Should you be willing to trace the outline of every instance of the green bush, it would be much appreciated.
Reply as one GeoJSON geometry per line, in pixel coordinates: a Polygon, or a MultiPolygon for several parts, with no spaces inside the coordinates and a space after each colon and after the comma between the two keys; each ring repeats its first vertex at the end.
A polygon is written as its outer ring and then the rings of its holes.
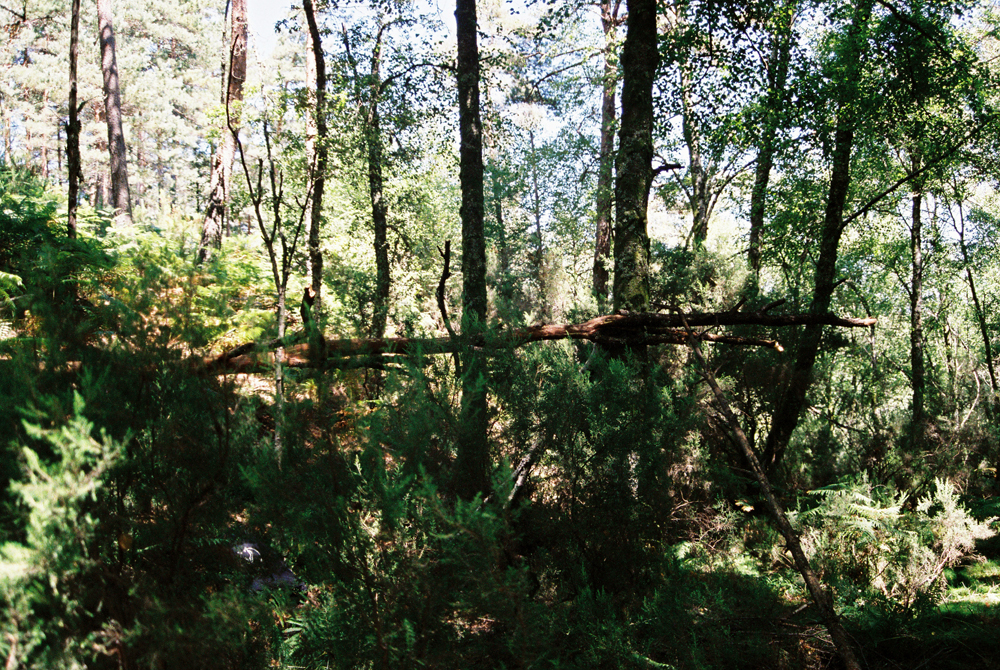
{"type": "Polygon", "coordinates": [[[90,596],[94,595],[93,577],[101,568],[99,556],[92,552],[95,532],[100,520],[94,511],[108,470],[120,456],[121,446],[105,436],[95,440],[92,425],[82,417],[83,403],[81,395],[75,394],[72,417],[61,427],[43,428],[36,424],[26,424],[28,436],[48,442],[56,457],[47,463],[33,448],[23,448],[24,479],[12,485],[28,515],[25,543],[8,542],[3,546],[0,560],[2,599],[6,612],[4,629],[5,639],[13,648],[8,654],[28,668],[52,668],[71,667],[95,654],[94,649],[108,641],[109,631],[93,626],[90,596]]]}
{"type": "Polygon", "coordinates": [[[894,494],[882,487],[873,486],[864,476],[813,492],[817,505],[792,516],[802,532],[803,547],[825,580],[831,581],[848,612],[860,616],[875,609],[888,614],[911,616],[927,606],[936,604],[943,592],[943,571],[973,554],[976,540],[988,538],[994,534],[990,527],[992,520],[976,521],[962,505],[952,485],[945,480],[935,480],[935,490],[909,507],[904,494],[894,494]]]}

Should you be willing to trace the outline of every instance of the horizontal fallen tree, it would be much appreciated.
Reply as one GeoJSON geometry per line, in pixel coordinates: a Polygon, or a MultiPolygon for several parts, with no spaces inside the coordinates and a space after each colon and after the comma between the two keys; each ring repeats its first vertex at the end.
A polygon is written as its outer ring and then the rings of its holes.
{"type": "Polygon", "coordinates": [[[379,367],[392,358],[405,356],[449,354],[470,346],[488,350],[502,350],[514,348],[533,342],[568,339],[589,341],[602,346],[634,346],[665,344],[685,345],[693,335],[685,328],[697,328],[693,336],[699,341],[740,346],[760,346],[782,351],[782,346],[775,340],[716,333],[709,329],[735,326],[786,327],[811,324],[853,328],[875,326],[875,318],[845,318],[830,314],[771,315],[767,312],[779,303],[756,312],[682,313],[622,313],[600,316],[578,324],[547,324],[496,332],[470,339],[458,336],[419,338],[328,339],[315,337],[310,344],[307,333],[298,333],[279,342],[243,344],[218,356],[201,359],[200,365],[205,371],[218,374],[270,372],[274,368],[274,349],[284,346],[284,364],[293,367],[318,369],[344,367],[379,367]]]}

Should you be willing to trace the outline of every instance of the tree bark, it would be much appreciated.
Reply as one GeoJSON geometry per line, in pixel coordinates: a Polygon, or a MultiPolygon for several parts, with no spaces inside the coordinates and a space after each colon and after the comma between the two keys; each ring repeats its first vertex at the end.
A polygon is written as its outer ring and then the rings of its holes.
{"type": "Polygon", "coordinates": [[[81,174],[80,133],[80,126],[78,102],[78,71],[80,6],[82,0],[72,0],[69,60],[69,75],[70,85],[68,106],[69,116],[67,128],[68,205],[67,234],[72,239],[77,237],[77,210],[79,198],[79,183],[81,174]]]}
{"type": "Polygon", "coordinates": [[[688,173],[691,181],[691,187],[688,193],[689,205],[693,220],[692,231],[693,240],[696,247],[703,247],[708,235],[708,224],[714,207],[715,165],[707,164],[702,147],[701,128],[691,99],[693,82],[688,62],[681,62],[680,67],[680,94],[682,113],[682,132],[688,149],[689,161],[688,173]]]}
{"type": "MultiPolygon", "coordinates": [[[[867,49],[867,30],[872,10],[873,0],[862,0],[855,6],[852,20],[840,58],[843,65],[843,74],[837,98],[837,118],[828,197],[815,274],[811,313],[819,315],[829,311],[836,280],[839,242],[844,229],[844,210],[851,181],[850,166],[858,114],[859,83],[862,58],[867,49]]],[[[789,380],[772,421],[772,427],[767,437],[762,460],[766,467],[773,467],[782,459],[803,408],[822,334],[822,325],[812,324],[805,327],[789,380]]]]}
{"type": "MultiPolygon", "coordinates": [[[[273,341],[264,348],[275,348],[280,344],[286,345],[292,367],[336,367],[348,364],[346,358],[446,354],[458,352],[471,345],[487,352],[487,347],[496,350],[514,348],[533,342],[567,339],[589,341],[604,346],[622,347],[661,344],[687,344],[693,337],[699,341],[736,346],[759,346],[784,351],[775,340],[715,333],[706,329],[724,326],[745,326],[752,325],[774,328],[813,324],[852,328],[867,328],[877,324],[874,318],[842,318],[831,314],[821,315],[806,314],[772,315],[762,312],[743,313],[726,312],[681,314],[635,313],[605,315],[577,324],[545,324],[509,331],[488,343],[482,334],[475,338],[437,337],[433,338],[329,339],[324,339],[324,360],[310,355],[310,345],[301,343],[303,336],[292,336],[285,342],[273,341]],[[692,334],[689,328],[707,328],[692,334]]],[[[269,354],[259,353],[260,343],[247,343],[214,358],[199,359],[198,365],[212,372],[249,372],[262,369],[269,354]]]]}
{"type": "MultiPolygon", "coordinates": [[[[462,337],[471,341],[484,329],[487,312],[486,267],[484,223],[484,185],[479,85],[480,71],[477,32],[476,0],[456,0],[457,82],[459,103],[461,210],[462,230],[463,300],[462,337]]],[[[480,354],[470,349],[466,355],[463,366],[461,415],[459,446],[453,488],[460,497],[467,500],[489,491],[489,447],[487,437],[488,425],[485,368],[480,354]]]]}
{"type": "MultiPolygon", "coordinates": [[[[911,203],[911,260],[912,270],[910,292],[911,320],[910,337],[911,377],[912,396],[911,411],[911,428],[912,446],[916,447],[923,438],[925,420],[925,370],[923,324],[922,318],[923,302],[922,297],[924,265],[922,251],[922,187],[921,180],[912,181],[911,203]]],[[[921,168],[919,154],[914,154],[911,159],[911,169],[914,174],[921,168]]]]}
{"type": "Polygon", "coordinates": [[[241,127],[241,105],[243,98],[243,89],[247,71],[248,28],[246,0],[232,0],[231,13],[231,31],[227,82],[224,102],[228,119],[227,127],[222,134],[222,141],[214,157],[207,206],[198,253],[198,262],[203,263],[210,257],[212,249],[220,248],[231,193],[232,171],[235,154],[236,140],[234,133],[238,133],[241,127]],[[236,130],[230,132],[229,126],[236,130]]]}
{"type": "Polygon", "coordinates": [[[545,265],[544,241],[542,225],[542,206],[539,182],[539,162],[535,140],[534,131],[529,128],[528,132],[531,155],[531,180],[532,216],[534,220],[534,232],[533,236],[534,248],[529,254],[537,292],[536,305],[539,311],[540,318],[544,320],[548,317],[549,311],[547,296],[545,265]]]}
{"type": "Polygon", "coordinates": [[[596,203],[596,234],[593,273],[593,290],[599,305],[604,305],[608,296],[609,269],[611,250],[611,234],[613,221],[614,169],[614,135],[616,116],[615,102],[618,76],[615,42],[615,38],[620,1],[602,0],[600,5],[602,26],[604,35],[604,70],[602,82],[602,114],[600,144],[600,153],[596,203]]]}
{"type": "Polygon", "coordinates": [[[383,142],[381,134],[379,108],[382,84],[380,75],[382,38],[385,27],[380,26],[372,54],[369,108],[366,121],[366,137],[368,164],[369,190],[372,213],[376,267],[376,287],[371,330],[372,337],[380,338],[384,337],[387,325],[391,284],[388,237],[387,204],[385,199],[382,166],[383,160],[383,142]]]}
{"type": "Polygon", "coordinates": [[[763,127],[750,203],[750,224],[748,257],[755,276],[759,276],[761,264],[761,253],[766,199],[771,171],[773,167],[777,132],[782,116],[782,107],[786,97],[786,88],[792,41],[791,30],[798,0],[786,0],[778,10],[771,38],[771,49],[768,72],[768,88],[765,100],[763,127]]]}
{"type": "Polygon", "coordinates": [[[112,192],[111,197],[115,212],[115,224],[120,227],[133,225],[127,166],[127,153],[122,124],[120,85],[117,63],[111,0],[98,0],[98,21],[102,68],[105,111],[108,130],[108,143],[112,192]]]}
{"type": "MultiPolygon", "coordinates": [[[[965,224],[961,204],[958,205],[961,219],[961,225],[956,227],[959,237],[959,245],[966,271],[967,282],[970,288],[976,318],[984,346],[984,352],[992,390],[995,395],[999,387],[993,360],[993,355],[988,326],[983,308],[979,299],[965,237],[965,224]]],[[[990,404],[995,407],[997,400],[995,396],[990,404]]]]}
{"type": "Polygon", "coordinates": [[[315,143],[315,157],[308,243],[311,274],[311,285],[315,298],[314,317],[319,321],[322,311],[323,261],[320,240],[320,235],[323,219],[323,205],[328,157],[326,110],[326,83],[325,60],[322,44],[312,0],[302,0],[307,21],[315,69],[316,104],[315,109],[316,138],[315,143]]]}
{"type": "Polygon", "coordinates": [[[648,196],[652,180],[652,161],[654,154],[652,136],[654,118],[652,89],[660,58],[657,43],[656,0],[627,0],[627,29],[622,56],[623,79],[621,124],[619,134],[619,148],[616,160],[616,218],[614,242],[614,306],[616,310],[647,311],[650,299],[649,270],[649,239],[647,229],[648,196]]]}

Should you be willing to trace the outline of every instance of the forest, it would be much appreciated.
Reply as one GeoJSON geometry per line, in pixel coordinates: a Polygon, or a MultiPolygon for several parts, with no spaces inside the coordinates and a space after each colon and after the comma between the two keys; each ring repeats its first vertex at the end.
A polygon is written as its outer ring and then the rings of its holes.
{"type": "Polygon", "coordinates": [[[264,26],[255,0],[0,0],[0,663],[14,669],[494,668],[991,670],[1000,667],[1000,336],[1000,8],[989,0],[454,0],[300,0],[264,26]]]}

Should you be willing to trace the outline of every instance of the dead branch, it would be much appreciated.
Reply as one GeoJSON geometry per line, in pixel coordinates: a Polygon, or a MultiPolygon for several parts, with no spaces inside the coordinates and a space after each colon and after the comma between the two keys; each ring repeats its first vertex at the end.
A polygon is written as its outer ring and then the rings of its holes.
{"type": "MultiPolygon", "coordinates": [[[[469,345],[488,350],[508,350],[533,342],[568,339],[588,341],[603,345],[651,345],[662,344],[685,345],[691,337],[684,326],[703,328],[742,326],[784,327],[813,324],[847,327],[871,327],[877,322],[874,318],[856,319],[827,314],[772,315],[761,312],[690,313],[623,313],[602,316],[577,324],[545,324],[467,339],[453,337],[413,338],[327,339],[322,357],[309,357],[308,344],[301,343],[302,337],[285,337],[287,363],[292,367],[332,368],[358,365],[348,361],[356,357],[369,357],[369,365],[381,359],[404,356],[449,354],[469,345]]],[[[270,350],[277,346],[278,340],[268,343],[241,345],[219,356],[202,359],[198,365],[204,371],[218,374],[241,373],[269,370],[274,360],[270,350]]],[[[699,341],[736,346],[761,346],[783,351],[781,345],[775,340],[710,332],[702,329],[692,335],[699,341]]]]}

